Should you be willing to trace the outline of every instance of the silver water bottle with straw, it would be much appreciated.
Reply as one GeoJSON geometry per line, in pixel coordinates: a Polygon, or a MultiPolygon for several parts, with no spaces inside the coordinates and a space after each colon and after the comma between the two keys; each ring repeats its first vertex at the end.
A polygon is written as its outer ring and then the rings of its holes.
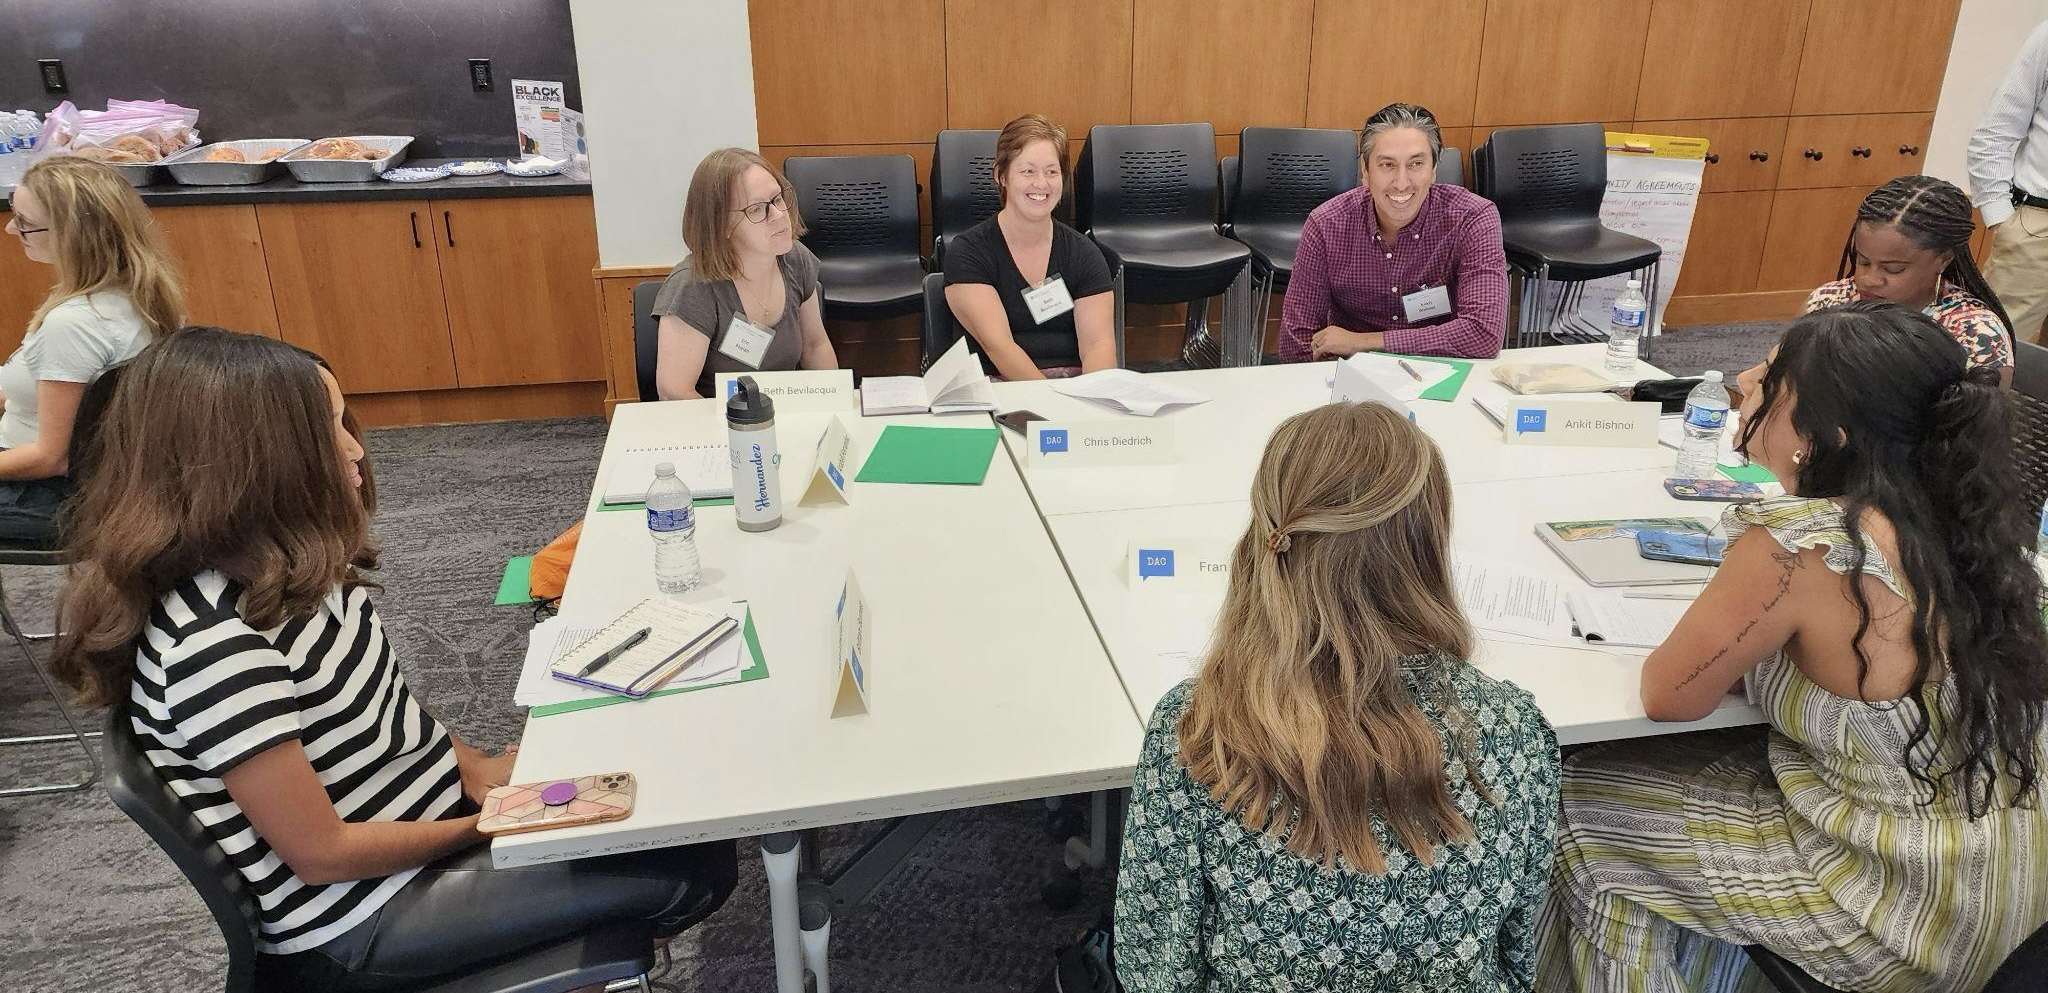
{"type": "Polygon", "coordinates": [[[738,526],[742,531],[757,532],[772,530],[782,524],[782,505],[778,469],[779,458],[775,430],[773,401],[761,391],[752,376],[741,376],[726,405],[735,512],[738,526]]]}

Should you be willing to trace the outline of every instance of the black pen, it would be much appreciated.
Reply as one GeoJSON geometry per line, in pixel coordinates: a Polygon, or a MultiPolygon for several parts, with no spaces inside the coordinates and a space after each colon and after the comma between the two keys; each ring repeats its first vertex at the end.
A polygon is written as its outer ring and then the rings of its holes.
{"type": "Polygon", "coordinates": [[[643,627],[630,635],[618,645],[595,658],[577,673],[578,678],[588,677],[599,669],[615,660],[645,640],[651,634],[651,628],[643,627]]]}

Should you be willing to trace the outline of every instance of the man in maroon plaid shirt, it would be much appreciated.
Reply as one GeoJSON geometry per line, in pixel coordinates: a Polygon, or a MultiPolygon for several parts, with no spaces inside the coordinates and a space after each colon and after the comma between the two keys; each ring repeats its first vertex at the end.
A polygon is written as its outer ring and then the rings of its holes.
{"type": "Polygon", "coordinates": [[[1461,187],[1432,185],[1442,138],[1435,118],[1424,108],[1396,102],[1367,118],[1359,143],[1364,186],[1337,196],[1311,212],[1303,230],[1283,305],[1280,356],[1283,361],[1321,360],[1370,351],[1475,358],[1494,357],[1504,344],[1508,287],[1499,213],[1490,201],[1461,187]]]}

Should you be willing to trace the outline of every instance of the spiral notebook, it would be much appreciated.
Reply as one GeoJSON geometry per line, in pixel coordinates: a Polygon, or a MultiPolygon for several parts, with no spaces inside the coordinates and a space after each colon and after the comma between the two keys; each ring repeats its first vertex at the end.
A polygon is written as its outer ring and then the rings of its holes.
{"type": "Polygon", "coordinates": [[[643,601],[550,665],[553,677],[635,698],[646,696],[710,653],[713,648],[740,629],[740,623],[723,611],[709,610],[657,596],[643,601]],[[644,628],[647,634],[622,653],[592,669],[593,663],[606,653],[628,642],[644,628]]]}
{"type": "Polygon", "coordinates": [[[612,455],[612,467],[606,479],[602,502],[608,505],[642,503],[654,478],[655,466],[662,462],[673,462],[679,478],[690,487],[693,500],[728,498],[732,496],[730,449],[720,442],[690,445],[650,446],[616,450],[612,455]]]}

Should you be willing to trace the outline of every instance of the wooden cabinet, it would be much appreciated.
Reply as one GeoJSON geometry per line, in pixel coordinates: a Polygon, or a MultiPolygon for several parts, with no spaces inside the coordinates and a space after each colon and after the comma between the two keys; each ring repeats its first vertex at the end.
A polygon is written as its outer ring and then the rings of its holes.
{"type": "Polygon", "coordinates": [[[1792,189],[1878,185],[1900,175],[1918,173],[1924,168],[1926,145],[1932,122],[1932,114],[1883,114],[1795,117],[1789,121],[1785,138],[1785,163],[1780,174],[1779,188],[1792,189]]]}
{"type": "Polygon", "coordinates": [[[1807,290],[1836,278],[1842,252],[1862,199],[1870,192],[1870,186],[1811,190],[1789,189],[1775,192],[1761,258],[1757,290],[1807,290]]]}
{"type": "Polygon", "coordinates": [[[1101,85],[1104,67],[1119,65],[1131,55],[1133,11],[1131,2],[1105,3],[1098,0],[1045,0],[1032,6],[1033,36],[1030,45],[1017,44],[1017,9],[1007,4],[946,2],[944,16],[946,127],[958,129],[997,129],[1026,110],[1043,114],[1067,129],[1070,136],[1083,136],[1094,125],[1131,123],[1131,87],[1101,85]],[[1020,81],[1030,79],[1028,95],[1019,86],[1020,81]]]}
{"type": "Polygon", "coordinates": [[[590,274],[597,264],[596,229],[590,202],[581,198],[546,198],[527,200],[432,201],[428,205],[437,250],[457,380],[462,387],[591,381],[604,378],[602,344],[596,322],[595,284],[590,274]]]}
{"type": "MultiPolygon", "coordinates": [[[[55,275],[51,266],[29,260],[25,255],[21,239],[11,234],[0,235],[0,360],[11,354],[25,336],[28,321],[47,296],[54,283],[55,275]]],[[[0,211],[0,221],[12,216],[0,211]]]]}
{"type": "Polygon", "coordinates": [[[1238,134],[1247,125],[1301,126],[1304,122],[1314,4],[1309,0],[1134,0],[1130,114],[1135,122],[1208,121],[1219,134],[1238,134]]]}
{"type": "MultiPolygon", "coordinates": [[[[1636,95],[1644,59],[1651,0],[1494,0],[1487,4],[1473,123],[1485,129],[1506,125],[1634,120],[1636,95]]],[[[1420,35],[1395,43],[1428,46],[1420,35]]]]}
{"type": "Polygon", "coordinates": [[[254,205],[223,205],[155,209],[152,214],[177,259],[185,293],[186,323],[279,337],[277,313],[267,269],[262,238],[254,205]]]}
{"type": "Polygon", "coordinates": [[[1703,171],[1703,193],[1776,189],[1784,156],[1786,122],[1784,118],[1737,118],[1702,120],[1648,120],[1635,122],[1634,131],[1645,134],[1706,138],[1709,143],[1709,160],[1703,171]]]}
{"type": "Polygon", "coordinates": [[[1651,55],[1645,60],[1635,110],[1636,117],[1648,119],[1783,116],[1790,108],[1809,16],[1809,0],[1654,0],[1644,50],[1651,55]]]}
{"type": "Polygon", "coordinates": [[[1698,200],[1673,296],[1744,293],[1755,291],[1774,193],[1766,190],[1703,194],[1698,200]]]}
{"type": "Polygon", "coordinates": [[[1442,125],[1460,126],[1472,123],[1481,40],[1485,26],[1486,0],[1439,0],[1424,5],[1401,0],[1356,0],[1334,3],[1324,0],[1315,6],[1308,68],[1307,123],[1310,127],[1358,129],[1366,117],[1389,102],[1408,101],[1429,108],[1442,125]],[[1389,38],[1428,38],[1427,44],[1387,44],[1389,38]]]}
{"type": "Polygon", "coordinates": [[[1811,12],[1806,30],[1791,113],[1797,115],[1933,112],[1938,101],[1961,0],[1811,0],[1811,12]]]}
{"type": "MultiPolygon", "coordinates": [[[[752,0],[747,4],[759,145],[853,144],[928,141],[947,124],[947,74],[946,21],[942,0],[819,0],[794,4],[781,0],[752,0]]],[[[1023,40],[1046,26],[1007,18],[1011,38],[1024,47],[1036,46],[1023,40]]],[[[1039,72],[1013,78],[1021,102],[1014,114],[1032,109],[1026,96],[1039,72]]],[[[706,93],[711,100],[732,95],[706,93]]],[[[695,162],[675,166],[690,170],[695,162]]]]}
{"type": "Polygon", "coordinates": [[[350,393],[450,389],[458,385],[435,239],[434,218],[428,201],[382,201],[358,203],[263,205],[256,208],[283,339],[324,355],[335,367],[343,388],[350,393]]]}

